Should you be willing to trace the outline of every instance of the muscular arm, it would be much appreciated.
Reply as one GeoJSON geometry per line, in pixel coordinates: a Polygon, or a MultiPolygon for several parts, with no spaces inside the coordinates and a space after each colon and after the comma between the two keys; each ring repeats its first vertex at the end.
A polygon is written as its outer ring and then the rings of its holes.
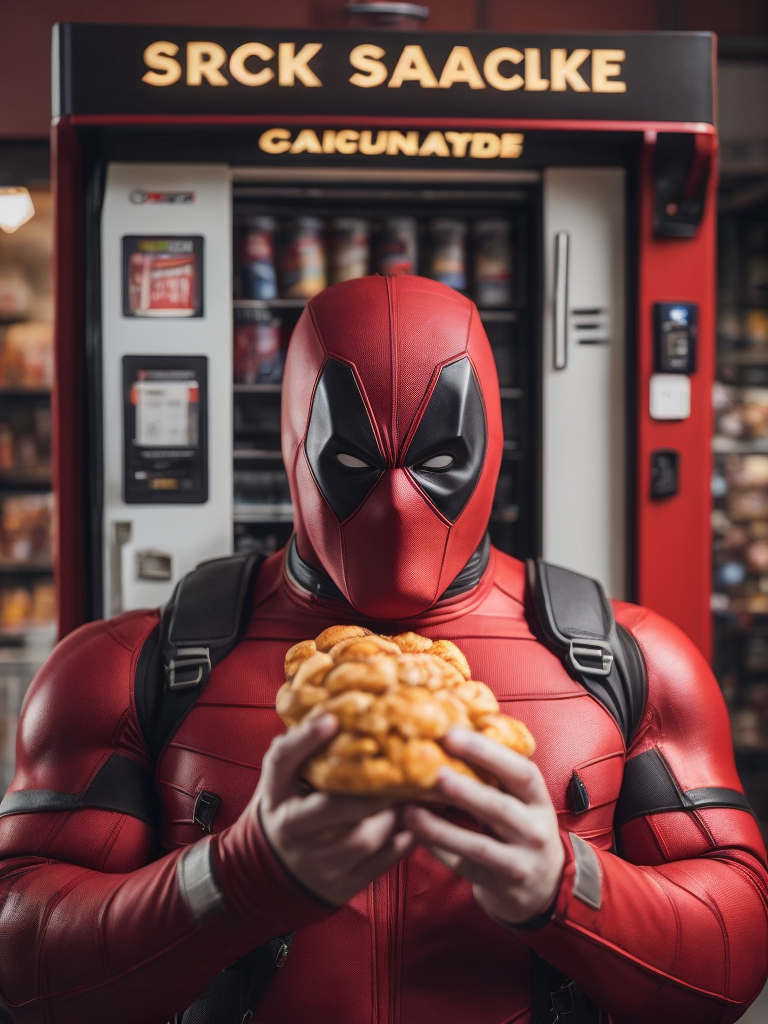
{"type": "Polygon", "coordinates": [[[16,777],[0,809],[0,995],[18,1024],[100,1024],[104,1021],[161,1024],[192,1002],[219,971],[252,948],[332,911],[293,883],[271,854],[253,815],[244,815],[230,828],[188,849],[153,860],[153,780],[133,705],[133,675],[138,652],[157,619],[138,612],[107,623],[90,624],[64,640],[30,688],[19,730],[16,777]],[[187,889],[178,874],[182,857],[187,868],[187,889]],[[191,885],[203,876],[203,892],[195,897],[191,885]]]}
{"type": "Polygon", "coordinates": [[[727,714],[716,682],[702,656],[677,629],[647,610],[623,606],[617,615],[641,643],[648,670],[649,694],[645,717],[628,754],[623,787],[616,814],[618,855],[600,851],[583,841],[566,838],[567,862],[553,922],[536,932],[520,933],[540,955],[576,981],[619,1024],[695,1022],[699,1024],[727,1024],[738,1019],[763,986],[768,965],[768,884],[763,845],[756,823],[749,812],[734,765],[727,714]]]}

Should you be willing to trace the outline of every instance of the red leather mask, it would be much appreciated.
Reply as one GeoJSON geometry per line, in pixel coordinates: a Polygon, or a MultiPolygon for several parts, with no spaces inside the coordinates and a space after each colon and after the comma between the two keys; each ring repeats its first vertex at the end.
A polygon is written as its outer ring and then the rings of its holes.
{"type": "Polygon", "coordinates": [[[329,577],[353,607],[368,617],[385,620],[412,617],[437,602],[474,553],[486,531],[501,459],[503,438],[497,375],[492,352],[474,304],[454,290],[424,278],[374,276],[346,282],[323,291],[309,303],[293,332],[285,368],[282,410],[282,443],[294,507],[298,552],[302,560],[329,577]]]}

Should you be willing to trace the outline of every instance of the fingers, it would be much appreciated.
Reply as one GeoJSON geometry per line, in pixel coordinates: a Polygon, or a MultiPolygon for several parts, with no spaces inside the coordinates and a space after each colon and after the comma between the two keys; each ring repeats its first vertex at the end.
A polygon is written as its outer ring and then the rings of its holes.
{"type": "Polygon", "coordinates": [[[462,728],[452,728],[442,742],[448,751],[487,771],[498,780],[502,788],[525,803],[550,803],[549,795],[541,773],[535,764],[527,758],[478,733],[462,728]]]}
{"type": "Polygon", "coordinates": [[[467,861],[492,871],[503,870],[510,870],[508,848],[492,837],[466,829],[446,821],[422,807],[413,805],[405,808],[403,812],[403,823],[422,842],[426,845],[445,863],[454,869],[466,874],[461,868],[461,861],[467,861]]]}
{"type": "Polygon", "coordinates": [[[339,725],[338,720],[332,714],[325,714],[313,719],[305,720],[302,724],[286,733],[279,736],[273,741],[263,761],[261,783],[262,797],[270,807],[278,804],[297,791],[298,781],[298,771],[307,759],[318,750],[337,732],[339,725]]]}
{"type": "Polygon", "coordinates": [[[291,830],[297,836],[305,836],[322,831],[334,831],[341,829],[348,831],[348,826],[369,818],[389,807],[381,801],[339,797],[327,793],[315,792],[310,795],[296,800],[291,810],[291,830]]]}
{"type": "Polygon", "coordinates": [[[379,877],[416,847],[416,837],[408,830],[404,830],[397,833],[375,854],[360,864],[356,873],[361,880],[358,890],[364,887],[371,880],[379,877]]]}
{"type": "Polygon", "coordinates": [[[501,838],[507,841],[517,841],[521,839],[532,838],[531,831],[533,822],[530,807],[511,795],[500,791],[493,787],[459,774],[449,769],[444,769],[439,773],[437,788],[449,802],[451,806],[467,812],[471,817],[488,826],[501,838]]]}

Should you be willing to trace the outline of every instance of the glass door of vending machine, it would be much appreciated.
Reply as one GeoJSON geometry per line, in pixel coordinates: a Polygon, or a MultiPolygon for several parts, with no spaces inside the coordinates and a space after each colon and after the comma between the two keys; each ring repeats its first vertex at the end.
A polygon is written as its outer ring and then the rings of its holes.
{"type": "Polygon", "coordinates": [[[433,173],[420,181],[418,175],[381,175],[377,181],[360,174],[319,183],[317,178],[280,184],[259,177],[259,171],[236,170],[233,194],[234,286],[233,317],[233,447],[234,549],[269,554],[286,543],[292,531],[293,511],[280,449],[280,406],[282,373],[288,339],[308,299],[327,285],[373,273],[392,274],[418,273],[466,293],[477,305],[494,352],[500,380],[504,436],[503,461],[489,528],[493,544],[520,557],[539,549],[539,463],[534,454],[539,430],[537,343],[539,329],[540,261],[540,176],[532,171],[492,184],[484,175],[459,181],[433,173]]]}

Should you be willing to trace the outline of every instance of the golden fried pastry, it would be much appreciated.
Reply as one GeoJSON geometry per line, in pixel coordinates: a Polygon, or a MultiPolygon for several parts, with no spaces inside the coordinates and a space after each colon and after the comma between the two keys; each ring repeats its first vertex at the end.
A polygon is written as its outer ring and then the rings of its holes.
{"type": "Polygon", "coordinates": [[[285,660],[286,683],[279,690],[276,703],[277,712],[290,729],[306,717],[331,712],[340,720],[340,732],[305,766],[304,777],[318,789],[350,795],[376,795],[406,799],[423,796],[435,785],[440,768],[446,766],[474,778],[481,777],[468,764],[446,753],[439,742],[454,725],[473,729],[529,757],[533,752],[535,743],[525,724],[500,713],[496,697],[486,685],[473,679],[466,657],[451,640],[434,641],[409,631],[395,636],[380,636],[360,626],[332,626],[313,640],[303,640],[288,651],[285,660]]]}

